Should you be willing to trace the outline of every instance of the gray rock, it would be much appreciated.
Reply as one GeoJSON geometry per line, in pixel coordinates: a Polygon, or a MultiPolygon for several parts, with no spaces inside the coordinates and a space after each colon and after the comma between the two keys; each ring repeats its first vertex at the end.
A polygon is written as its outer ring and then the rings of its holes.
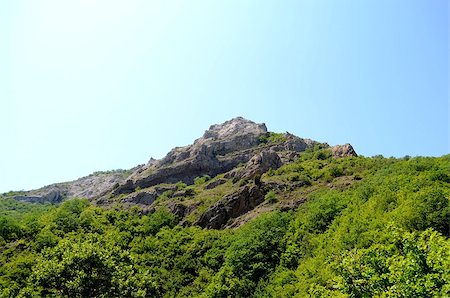
{"type": "Polygon", "coordinates": [[[183,218],[187,216],[199,206],[199,203],[190,205],[187,206],[181,203],[173,201],[170,201],[167,205],[168,210],[179,218],[183,218]]]}
{"type": "Polygon", "coordinates": [[[113,192],[114,195],[133,192],[138,187],[144,188],[161,183],[174,183],[181,181],[191,184],[196,177],[204,175],[215,176],[218,174],[227,172],[237,166],[238,164],[247,162],[255,153],[260,142],[259,137],[267,132],[267,127],[263,124],[258,124],[240,117],[238,117],[224,123],[212,126],[204,133],[203,137],[199,138],[191,145],[172,149],[162,160],[158,161],[151,160],[144,168],[140,169],[131,175],[128,180],[117,187],[113,192]]]}
{"type": "Polygon", "coordinates": [[[204,189],[212,189],[227,182],[227,180],[222,178],[215,180],[211,182],[206,185],[205,185],[204,189]]]}
{"type": "Polygon", "coordinates": [[[337,145],[333,147],[332,148],[332,155],[334,158],[351,157],[356,157],[357,155],[357,154],[351,145],[347,143],[348,144],[341,145],[337,145]]]}
{"type": "Polygon", "coordinates": [[[256,177],[260,176],[271,168],[275,170],[279,168],[282,164],[281,159],[275,151],[271,150],[264,150],[251,158],[246,165],[237,175],[238,178],[243,179],[252,179],[256,177]]]}
{"type": "Polygon", "coordinates": [[[271,149],[278,152],[279,151],[286,151],[301,152],[305,150],[306,148],[314,146],[317,142],[307,139],[303,139],[289,133],[283,134],[286,139],[285,141],[271,146],[271,149]]]}
{"type": "Polygon", "coordinates": [[[121,202],[124,203],[130,203],[144,205],[152,205],[155,200],[166,191],[174,191],[177,187],[173,185],[169,186],[157,186],[149,189],[141,190],[142,191],[132,193],[122,198],[121,202]]]}
{"type": "Polygon", "coordinates": [[[14,199],[18,201],[24,202],[35,203],[43,203],[48,202],[54,204],[52,203],[57,203],[61,202],[63,198],[59,190],[58,189],[54,189],[52,190],[46,194],[40,196],[26,195],[15,196],[14,199]]]}
{"type": "MultiPolygon", "coordinates": [[[[100,172],[96,172],[90,175],[73,181],[53,184],[36,190],[27,191],[25,195],[13,197],[17,200],[38,203],[48,202],[55,203],[62,201],[63,199],[80,198],[84,198],[93,199],[109,193],[114,187],[125,181],[125,179],[131,171],[119,170],[113,170],[115,171],[100,172]]],[[[138,166],[132,170],[137,170],[141,166],[138,166]]]]}
{"type": "Polygon", "coordinates": [[[147,205],[151,205],[155,201],[158,196],[157,192],[155,191],[150,192],[144,191],[143,191],[133,194],[132,194],[121,200],[122,203],[131,203],[147,205]]]}
{"type": "Polygon", "coordinates": [[[264,194],[258,186],[254,185],[246,185],[242,187],[235,193],[226,196],[207,210],[194,224],[198,225],[205,228],[216,229],[223,228],[230,219],[235,218],[253,209],[264,201],[264,194]]]}

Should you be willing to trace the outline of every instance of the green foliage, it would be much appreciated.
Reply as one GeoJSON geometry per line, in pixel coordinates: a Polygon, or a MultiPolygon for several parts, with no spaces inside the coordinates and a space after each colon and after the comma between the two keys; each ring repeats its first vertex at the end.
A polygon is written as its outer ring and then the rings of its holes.
{"type": "Polygon", "coordinates": [[[273,168],[269,168],[269,169],[266,173],[267,176],[271,177],[275,175],[275,170],[274,172],[273,168]]]}
{"type": "Polygon", "coordinates": [[[154,286],[150,280],[141,290],[136,290],[137,283],[136,276],[147,279],[132,268],[129,254],[97,234],[86,234],[88,235],[69,237],[61,241],[56,247],[50,250],[44,250],[42,257],[38,261],[39,266],[36,266],[29,278],[29,286],[21,291],[26,295],[77,297],[127,297],[142,296],[138,294],[152,293],[154,286]]]}
{"type": "Polygon", "coordinates": [[[37,251],[39,251],[46,247],[53,247],[58,243],[61,238],[57,236],[47,227],[43,229],[36,235],[36,237],[33,246],[37,251]]]}
{"type": "Polygon", "coordinates": [[[4,216],[0,217],[0,235],[4,240],[9,241],[16,239],[20,236],[21,232],[22,232],[17,222],[13,219],[8,217],[4,216]]]}
{"type": "Polygon", "coordinates": [[[192,187],[189,187],[185,188],[185,195],[188,196],[194,196],[196,193],[194,188],[192,187]]]}
{"type": "Polygon", "coordinates": [[[180,181],[175,184],[177,185],[175,185],[177,190],[182,190],[186,188],[187,186],[187,184],[181,181],[180,181]]]}
{"type": "Polygon", "coordinates": [[[194,184],[197,185],[201,185],[210,180],[212,178],[208,175],[204,175],[200,177],[196,177],[194,180],[194,184]]]}
{"type": "Polygon", "coordinates": [[[176,216],[168,211],[167,209],[162,208],[147,216],[143,216],[140,220],[139,225],[137,225],[136,230],[139,235],[146,236],[154,235],[163,227],[173,227],[177,224],[177,220],[176,216]]]}
{"type": "MultiPolygon", "coordinates": [[[[145,215],[140,210],[126,209],[116,206],[106,209],[93,206],[86,200],[71,200],[58,205],[30,204],[0,198],[0,297],[9,297],[446,297],[450,295],[450,244],[449,240],[450,204],[450,155],[437,158],[370,158],[360,157],[333,159],[329,150],[318,146],[301,154],[298,160],[262,176],[262,182],[278,182],[290,188],[269,190],[265,198],[268,202],[279,201],[281,206],[289,200],[305,200],[294,212],[273,211],[261,215],[238,228],[217,231],[178,225],[180,219],[159,204],[155,212],[145,215]]],[[[199,177],[192,186],[177,183],[177,190],[194,193],[185,202],[216,203],[210,197],[213,191],[217,198],[223,197],[231,183],[206,192],[201,185],[206,182],[207,177],[199,177]]],[[[274,209],[279,205],[263,204],[263,208],[274,209]]]]}
{"type": "Polygon", "coordinates": [[[342,292],[353,297],[372,297],[376,296],[391,297],[446,297],[450,295],[450,241],[431,229],[421,233],[409,233],[399,230],[391,231],[392,237],[388,243],[376,244],[364,249],[355,249],[345,254],[344,258],[333,265],[338,275],[337,286],[342,292]]]}
{"type": "Polygon", "coordinates": [[[277,200],[276,193],[272,190],[270,191],[265,195],[264,200],[268,202],[269,203],[273,203],[277,202],[277,200]]]}
{"type": "Polygon", "coordinates": [[[276,212],[268,214],[259,218],[245,227],[238,233],[225,253],[223,265],[207,289],[208,295],[212,297],[249,297],[254,292],[259,280],[263,279],[275,268],[278,263],[281,250],[280,244],[286,230],[287,225],[290,219],[289,214],[276,212]]]}
{"type": "Polygon", "coordinates": [[[268,144],[281,143],[286,141],[287,140],[287,136],[285,134],[281,133],[270,132],[266,134],[259,137],[259,142],[264,144],[268,144]]]}

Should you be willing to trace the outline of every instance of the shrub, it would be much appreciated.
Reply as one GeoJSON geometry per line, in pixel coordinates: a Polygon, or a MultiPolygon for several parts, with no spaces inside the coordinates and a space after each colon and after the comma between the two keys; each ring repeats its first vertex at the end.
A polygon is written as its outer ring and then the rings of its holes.
{"type": "Polygon", "coordinates": [[[269,203],[273,203],[277,202],[277,198],[276,193],[272,190],[271,190],[265,195],[264,200],[269,203]]]}
{"type": "Polygon", "coordinates": [[[185,195],[188,196],[194,196],[196,194],[194,189],[191,187],[189,187],[185,189],[185,195]]]}
{"type": "Polygon", "coordinates": [[[175,185],[177,190],[182,190],[186,188],[187,186],[187,184],[181,181],[180,181],[175,184],[177,185],[175,185]]]}
{"type": "Polygon", "coordinates": [[[264,144],[271,143],[281,143],[286,141],[287,139],[286,135],[282,133],[269,132],[269,133],[263,135],[259,137],[259,142],[264,144]]]}
{"type": "Polygon", "coordinates": [[[212,178],[208,175],[204,175],[200,177],[196,177],[194,180],[194,184],[196,185],[200,185],[203,184],[211,179],[212,178]]]}
{"type": "Polygon", "coordinates": [[[343,169],[340,167],[336,166],[332,166],[329,168],[329,172],[332,177],[339,177],[343,175],[343,169]]]}

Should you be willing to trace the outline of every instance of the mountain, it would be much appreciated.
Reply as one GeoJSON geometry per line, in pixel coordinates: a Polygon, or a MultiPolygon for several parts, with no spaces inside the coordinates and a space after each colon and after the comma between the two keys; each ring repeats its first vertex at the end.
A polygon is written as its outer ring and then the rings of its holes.
{"type": "MultiPolygon", "coordinates": [[[[163,206],[167,207],[178,216],[185,218],[201,206],[209,208],[191,223],[210,228],[222,228],[231,219],[237,218],[261,204],[266,193],[272,188],[297,188],[304,185],[300,182],[287,184],[269,185],[260,181],[261,176],[269,170],[274,170],[297,159],[300,153],[308,149],[319,148],[330,149],[334,158],[358,156],[350,144],[331,147],[328,144],[298,137],[289,133],[274,133],[268,131],[265,124],[259,124],[241,117],[237,117],[223,123],[213,125],[189,146],[173,148],[162,160],[151,159],[147,164],[137,166],[129,171],[121,170],[98,172],[71,182],[53,184],[40,189],[22,193],[13,197],[18,201],[40,203],[47,202],[56,203],[73,198],[87,198],[99,205],[109,205],[119,203],[127,207],[139,205],[145,213],[153,212],[159,207],[163,206]],[[177,183],[193,185],[196,179],[209,180],[208,184],[203,187],[181,189],[177,183]],[[213,193],[218,199],[215,205],[211,205],[198,198],[213,193]],[[224,183],[230,191],[220,199],[221,194],[216,195],[217,191],[213,189],[224,183]],[[237,188],[236,181],[251,181],[257,182],[237,188]],[[169,197],[163,202],[154,202],[163,194],[169,197]],[[180,203],[180,198],[184,199],[185,203],[180,203]]],[[[284,205],[298,206],[297,202],[289,202],[284,205]]]]}
{"type": "Polygon", "coordinates": [[[265,126],[239,117],[211,127],[190,145],[173,149],[161,160],[150,159],[148,163],[126,171],[98,172],[71,182],[54,184],[37,190],[0,195],[0,297],[450,297],[450,156],[387,158],[380,156],[368,157],[357,155],[350,144],[333,146],[285,133],[269,132],[265,126]]]}

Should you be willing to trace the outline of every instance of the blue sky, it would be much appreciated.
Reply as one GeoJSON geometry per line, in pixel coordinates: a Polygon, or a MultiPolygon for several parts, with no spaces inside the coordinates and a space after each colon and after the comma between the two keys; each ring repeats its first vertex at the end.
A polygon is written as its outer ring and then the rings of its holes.
{"type": "Polygon", "coordinates": [[[189,144],[211,125],[238,116],[265,123],[271,131],[292,133],[332,144],[352,143],[358,153],[368,156],[382,154],[386,156],[423,155],[438,156],[449,153],[449,5],[447,0],[289,1],[140,1],[61,0],[19,1],[0,2],[0,131],[2,139],[0,150],[0,191],[37,188],[47,184],[75,179],[97,170],[128,168],[147,162],[150,157],[161,158],[173,147],[189,144]]]}

